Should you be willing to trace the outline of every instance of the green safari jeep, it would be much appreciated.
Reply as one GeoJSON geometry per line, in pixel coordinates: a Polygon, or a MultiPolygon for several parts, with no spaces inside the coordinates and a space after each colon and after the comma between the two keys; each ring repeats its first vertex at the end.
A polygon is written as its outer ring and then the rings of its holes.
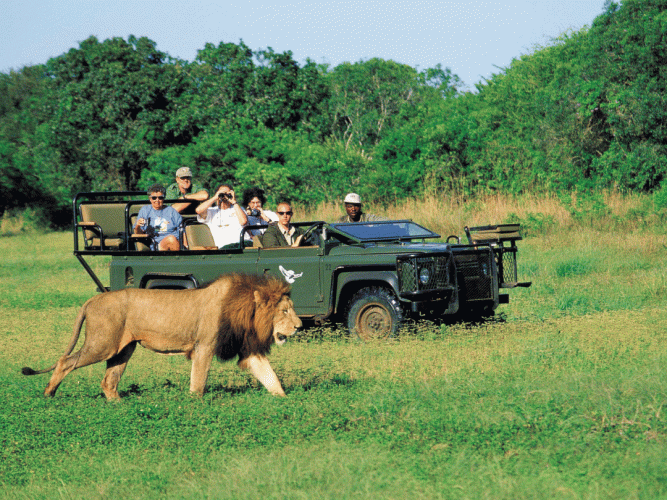
{"type": "Polygon", "coordinates": [[[300,247],[265,248],[244,233],[259,226],[246,227],[239,235],[239,249],[221,250],[212,245],[207,227],[198,223],[195,216],[185,215],[181,233],[187,235],[188,246],[181,244],[181,250],[174,252],[149,251],[145,237],[131,234],[139,208],[146,203],[145,192],[113,192],[108,193],[79,193],[73,200],[74,254],[102,292],[132,287],[145,288],[198,288],[227,273],[275,274],[290,283],[296,312],[302,319],[318,323],[328,319],[345,323],[350,332],[364,339],[394,335],[405,318],[417,316],[436,319],[455,314],[479,316],[491,315],[500,303],[509,303],[509,296],[500,290],[531,285],[517,280],[516,241],[521,239],[518,224],[498,225],[465,229],[468,242],[464,243],[452,235],[444,242],[438,242],[440,235],[410,220],[351,223],[330,223],[318,221],[294,224],[307,230],[300,247]],[[105,287],[86,259],[98,255],[110,256],[110,287],[105,287]]]}

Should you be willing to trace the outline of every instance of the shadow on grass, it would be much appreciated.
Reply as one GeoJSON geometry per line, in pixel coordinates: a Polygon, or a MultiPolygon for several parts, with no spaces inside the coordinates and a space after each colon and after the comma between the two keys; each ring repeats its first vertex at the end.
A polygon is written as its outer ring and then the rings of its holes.
{"type": "Polygon", "coordinates": [[[306,380],[299,384],[292,384],[287,387],[291,390],[300,390],[307,391],[325,389],[323,390],[339,387],[343,387],[350,388],[358,384],[358,381],[351,379],[349,375],[344,373],[342,374],[335,374],[328,378],[314,377],[309,380],[306,380]]]}
{"type": "Polygon", "coordinates": [[[213,384],[208,386],[207,385],[206,393],[210,395],[240,395],[260,389],[265,390],[263,387],[253,387],[252,385],[234,386],[228,386],[221,384],[213,384]]]}

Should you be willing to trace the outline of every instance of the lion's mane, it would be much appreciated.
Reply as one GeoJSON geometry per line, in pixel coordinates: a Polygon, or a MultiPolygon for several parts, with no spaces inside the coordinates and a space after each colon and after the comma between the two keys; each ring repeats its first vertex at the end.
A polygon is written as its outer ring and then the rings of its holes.
{"type": "Polygon", "coordinates": [[[230,276],[229,285],[220,315],[219,329],[217,337],[216,354],[221,361],[228,360],[238,355],[240,360],[252,354],[268,354],[274,341],[272,333],[275,310],[282,298],[290,293],[290,286],[280,279],[270,276],[260,275],[235,274],[230,276]],[[260,302],[256,301],[255,292],[259,294],[260,302]]]}

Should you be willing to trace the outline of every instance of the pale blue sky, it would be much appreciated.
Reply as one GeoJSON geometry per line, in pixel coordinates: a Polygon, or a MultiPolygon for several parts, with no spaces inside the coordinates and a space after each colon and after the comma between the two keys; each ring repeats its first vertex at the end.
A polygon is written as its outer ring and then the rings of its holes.
{"type": "Polygon", "coordinates": [[[449,68],[470,86],[507,65],[514,59],[567,30],[578,30],[602,13],[605,0],[532,0],[504,1],[469,0],[449,1],[423,0],[328,0],[249,0],[238,2],[206,0],[1,0],[0,5],[0,72],[6,72],[31,64],[44,63],[51,57],[63,54],[93,34],[101,41],[111,37],[145,36],[156,42],[158,49],[172,56],[191,61],[207,41],[217,45],[220,41],[237,43],[241,39],[253,50],[270,47],[279,52],[291,50],[296,60],[303,63],[307,58],[334,66],[346,61],[354,62],[375,57],[390,59],[420,69],[432,67],[439,63],[449,68]]]}

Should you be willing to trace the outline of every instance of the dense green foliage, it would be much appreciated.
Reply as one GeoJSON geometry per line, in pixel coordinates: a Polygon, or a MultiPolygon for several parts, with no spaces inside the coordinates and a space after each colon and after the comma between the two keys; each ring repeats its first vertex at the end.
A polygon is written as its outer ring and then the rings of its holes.
{"type": "Polygon", "coordinates": [[[311,62],[299,65],[288,51],[252,50],[243,43],[206,44],[193,62],[179,61],[157,50],[155,43],[145,38],[111,39],[100,42],[92,36],[70,51],[41,65],[0,74],[0,173],[5,181],[0,188],[0,212],[26,207],[39,208],[57,225],[67,221],[69,200],[76,191],[144,188],[155,181],[170,183],[178,166],[192,166],[199,180],[211,187],[224,180],[241,189],[256,184],[266,188],[271,203],[284,196],[308,205],[337,199],[351,189],[382,203],[445,189],[463,193],[498,190],[504,192],[588,190],[601,187],[632,191],[652,191],[660,185],[667,171],[667,0],[625,0],[619,5],[611,2],[589,28],[562,36],[522,56],[476,87],[476,92],[464,92],[459,78],[441,65],[421,71],[389,60],[373,59],[331,67],[311,62]]]}

